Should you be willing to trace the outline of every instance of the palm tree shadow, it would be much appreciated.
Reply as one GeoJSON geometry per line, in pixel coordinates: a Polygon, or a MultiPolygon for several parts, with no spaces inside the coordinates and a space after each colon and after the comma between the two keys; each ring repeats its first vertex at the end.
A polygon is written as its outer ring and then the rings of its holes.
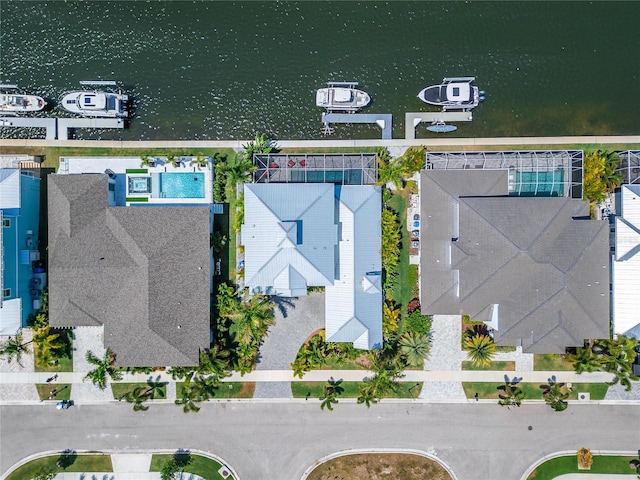
{"type": "Polygon", "coordinates": [[[272,304],[273,302],[283,317],[286,318],[288,317],[288,309],[296,309],[295,303],[293,298],[277,296],[273,296],[271,300],[272,304]]]}

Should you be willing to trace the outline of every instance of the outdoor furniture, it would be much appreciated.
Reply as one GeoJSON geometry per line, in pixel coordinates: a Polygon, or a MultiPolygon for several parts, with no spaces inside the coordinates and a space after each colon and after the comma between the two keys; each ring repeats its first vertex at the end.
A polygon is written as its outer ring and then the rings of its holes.
{"type": "Polygon", "coordinates": [[[298,162],[301,167],[305,167],[306,165],[306,160],[302,159],[304,160],[302,160],[298,162]]]}
{"type": "Polygon", "coordinates": [[[270,164],[270,168],[275,169],[279,168],[279,165],[277,163],[273,162],[270,164]]]}
{"type": "Polygon", "coordinates": [[[296,164],[296,162],[295,161],[290,159],[288,162],[288,166],[290,167],[294,167],[296,164]]]}

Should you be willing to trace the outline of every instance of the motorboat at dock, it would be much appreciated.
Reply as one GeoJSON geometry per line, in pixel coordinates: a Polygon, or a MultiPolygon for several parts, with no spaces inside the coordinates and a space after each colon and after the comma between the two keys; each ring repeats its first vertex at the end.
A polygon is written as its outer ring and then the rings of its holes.
{"type": "Polygon", "coordinates": [[[370,96],[365,92],[356,88],[358,84],[357,82],[329,82],[327,88],[318,89],[316,93],[316,106],[325,108],[330,112],[355,112],[368,105],[371,100],[370,96]]]}
{"type": "MultiPolygon", "coordinates": [[[[70,113],[87,117],[118,118],[127,118],[129,113],[127,108],[128,96],[120,91],[114,92],[98,90],[80,90],[68,92],[63,95],[60,101],[60,107],[70,113]]],[[[117,82],[109,81],[82,81],[81,85],[106,86],[115,86],[117,82]]]]}
{"type": "Polygon", "coordinates": [[[0,85],[0,114],[10,114],[29,113],[41,111],[47,104],[47,103],[42,97],[34,95],[30,95],[19,93],[19,89],[17,85],[0,85]]]}
{"type": "Polygon", "coordinates": [[[449,77],[443,79],[442,84],[429,86],[419,92],[418,97],[424,102],[429,104],[443,107],[443,110],[470,110],[478,106],[480,102],[484,100],[484,92],[479,90],[477,86],[471,85],[476,77],[449,77]]]}

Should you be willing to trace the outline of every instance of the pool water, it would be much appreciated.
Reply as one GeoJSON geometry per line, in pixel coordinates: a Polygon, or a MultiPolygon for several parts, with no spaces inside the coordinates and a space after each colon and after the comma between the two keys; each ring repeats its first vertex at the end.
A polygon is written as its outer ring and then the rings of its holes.
{"type": "Polygon", "coordinates": [[[204,173],[192,172],[187,173],[160,173],[160,190],[163,198],[205,198],[205,193],[204,185],[205,181],[204,173]]]}
{"type": "Polygon", "coordinates": [[[564,185],[563,181],[564,173],[562,170],[553,170],[555,171],[523,172],[516,172],[515,183],[511,195],[530,196],[562,196],[564,193],[564,185]]]}

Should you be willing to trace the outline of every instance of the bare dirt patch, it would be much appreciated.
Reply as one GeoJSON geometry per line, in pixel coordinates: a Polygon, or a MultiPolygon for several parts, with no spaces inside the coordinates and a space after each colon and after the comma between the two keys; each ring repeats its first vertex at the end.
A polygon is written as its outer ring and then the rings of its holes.
{"type": "Polygon", "coordinates": [[[451,480],[451,476],[447,472],[440,464],[430,459],[418,455],[397,453],[388,454],[356,454],[339,457],[328,461],[320,465],[308,475],[308,480],[360,480],[364,479],[373,480],[400,479],[407,480],[451,480]]]}

